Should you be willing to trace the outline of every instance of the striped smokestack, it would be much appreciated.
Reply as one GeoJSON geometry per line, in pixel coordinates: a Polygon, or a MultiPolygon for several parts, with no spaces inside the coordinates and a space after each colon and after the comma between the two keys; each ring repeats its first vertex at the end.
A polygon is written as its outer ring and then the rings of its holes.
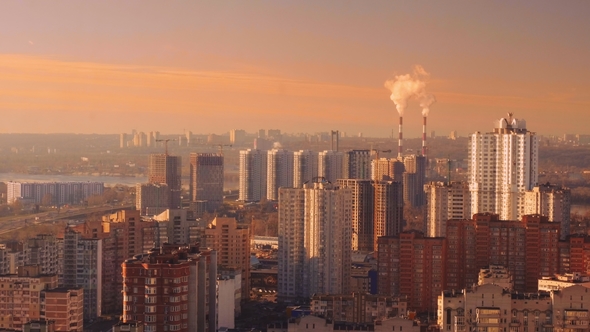
{"type": "Polygon", "coordinates": [[[427,117],[425,116],[423,116],[423,125],[422,142],[422,155],[425,156],[426,156],[426,131],[427,117]]]}
{"type": "Polygon", "coordinates": [[[403,140],[402,128],[403,122],[403,118],[401,115],[399,118],[399,127],[398,146],[398,158],[402,158],[403,146],[402,142],[403,140]]]}

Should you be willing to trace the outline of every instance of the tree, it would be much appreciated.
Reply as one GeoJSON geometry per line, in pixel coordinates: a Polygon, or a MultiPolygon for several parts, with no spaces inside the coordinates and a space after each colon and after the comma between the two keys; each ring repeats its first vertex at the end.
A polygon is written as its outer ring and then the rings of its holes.
{"type": "Polygon", "coordinates": [[[50,193],[46,193],[43,197],[41,201],[42,206],[49,206],[53,205],[53,195],[50,193]]]}
{"type": "Polygon", "coordinates": [[[22,200],[16,199],[11,205],[12,210],[16,216],[18,214],[23,210],[23,203],[20,201],[22,200]]]}

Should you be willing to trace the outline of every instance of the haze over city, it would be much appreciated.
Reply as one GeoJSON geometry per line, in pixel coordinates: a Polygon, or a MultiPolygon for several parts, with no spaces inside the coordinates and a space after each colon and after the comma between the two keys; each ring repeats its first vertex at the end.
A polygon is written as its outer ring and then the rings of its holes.
{"type": "MultiPolygon", "coordinates": [[[[527,120],[530,128],[540,134],[588,133],[586,122],[590,101],[590,41],[589,2],[538,1],[532,4],[505,2],[468,3],[375,1],[371,2],[176,2],[163,4],[156,1],[49,2],[17,1],[0,3],[0,112],[5,116],[0,126],[1,133],[121,133],[136,128],[146,131],[158,130],[165,134],[182,133],[184,129],[199,133],[225,133],[235,127],[251,132],[263,127],[277,127],[286,132],[314,132],[334,129],[374,137],[390,136],[397,123],[397,113],[383,82],[412,72],[418,64],[429,74],[426,80],[428,91],[438,98],[429,115],[429,129],[445,135],[453,129],[463,135],[492,129],[492,121],[510,111],[527,120]]],[[[422,113],[418,101],[410,101],[405,116],[407,138],[419,136],[422,113]]]]}

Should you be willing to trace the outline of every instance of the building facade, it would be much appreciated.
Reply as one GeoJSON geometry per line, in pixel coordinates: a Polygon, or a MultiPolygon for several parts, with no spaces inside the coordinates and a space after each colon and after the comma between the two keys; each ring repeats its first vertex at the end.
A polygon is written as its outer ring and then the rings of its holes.
{"type": "Polygon", "coordinates": [[[371,180],[353,179],[338,179],[336,184],[343,188],[350,188],[352,193],[352,250],[359,251],[373,251],[374,237],[374,203],[375,201],[373,185],[371,180]]]}
{"type": "Polygon", "coordinates": [[[419,311],[436,311],[438,295],[445,289],[446,279],[444,265],[444,259],[446,255],[446,238],[426,238],[420,231],[405,231],[396,236],[379,237],[378,242],[378,282],[380,295],[395,296],[405,296],[408,300],[408,308],[419,311]]]}
{"type": "Polygon", "coordinates": [[[468,163],[469,183],[471,194],[471,213],[492,213],[499,214],[501,220],[519,220],[525,213],[525,192],[531,190],[537,185],[538,177],[538,144],[537,137],[534,133],[527,130],[525,120],[514,119],[510,113],[508,118],[502,118],[491,133],[484,133],[476,132],[469,137],[469,159],[468,163]]]}
{"type": "Polygon", "coordinates": [[[319,153],[318,156],[318,176],[324,178],[331,183],[335,183],[337,179],[343,178],[343,169],[344,155],[342,152],[334,151],[330,151],[326,150],[319,153]]]}
{"type": "Polygon", "coordinates": [[[570,233],[571,189],[547,183],[535,187],[530,191],[525,192],[525,201],[524,214],[539,214],[547,217],[550,222],[559,222],[561,226],[561,239],[565,239],[570,233]]]}
{"type": "Polygon", "coordinates": [[[201,153],[190,153],[190,178],[189,189],[191,196],[191,201],[206,201],[208,211],[214,211],[223,204],[224,170],[224,159],[221,154],[201,153]]]}
{"type": "Polygon", "coordinates": [[[242,291],[241,299],[248,299],[250,292],[250,260],[251,228],[246,224],[237,223],[236,218],[216,217],[207,227],[204,231],[204,236],[202,246],[211,248],[217,252],[217,261],[220,267],[227,268],[238,268],[241,272],[242,291]]]}
{"type": "Polygon", "coordinates": [[[170,331],[181,331],[215,332],[217,328],[216,284],[217,264],[215,251],[199,252],[197,247],[183,247],[168,245],[152,250],[146,254],[139,254],[127,260],[122,264],[123,282],[123,322],[142,322],[146,332],[162,331],[166,328],[170,331]]]}
{"type": "Polygon", "coordinates": [[[248,202],[253,201],[259,201],[266,196],[267,184],[266,186],[267,176],[266,172],[267,168],[267,155],[266,151],[254,149],[250,149],[240,151],[240,157],[239,166],[240,170],[239,179],[239,200],[248,202]]]}
{"type": "Polygon", "coordinates": [[[293,187],[294,173],[293,152],[281,149],[273,149],[267,152],[267,181],[266,179],[267,186],[267,199],[275,201],[278,199],[278,189],[281,187],[293,187]]]}
{"type": "Polygon", "coordinates": [[[181,199],[180,201],[181,187],[182,165],[180,156],[171,156],[167,154],[152,154],[149,156],[148,171],[148,183],[155,184],[167,184],[169,192],[167,208],[175,209],[181,207],[181,199]]]}
{"type": "Polygon", "coordinates": [[[431,182],[423,187],[426,193],[427,206],[426,211],[426,228],[425,232],[428,237],[446,237],[446,226],[447,220],[454,219],[468,219],[472,216],[471,211],[471,203],[469,187],[467,183],[463,182],[453,182],[449,183],[439,182],[431,182]]]}
{"type": "Polygon", "coordinates": [[[279,264],[278,279],[279,296],[286,299],[293,298],[307,298],[314,294],[346,294],[349,288],[351,263],[352,195],[351,189],[339,187],[325,181],[305,184],[302,189],[288,188],[280,188],[279,193],[279,245],[278,260],[279,264]]]}
{"type": "Polygon", "coordinates": [[[307,150],[294,151],[293,162],[293,188],[301,188],[304,183],[311,181],[318,176],[318,153],[313,151],[307,150]]]}

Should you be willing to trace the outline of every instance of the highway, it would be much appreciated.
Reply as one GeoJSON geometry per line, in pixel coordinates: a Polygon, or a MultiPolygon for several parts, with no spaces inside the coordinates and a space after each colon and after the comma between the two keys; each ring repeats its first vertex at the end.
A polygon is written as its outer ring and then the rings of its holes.
{"type": "Polygon", "coordinates": [[[87,208],[85,207],[72,207],[66,210],[64,208],[59,214],[55,211],[41,212],[42,213],[14,216],[9,216],[0,218],[0,235],[15,231],[31,225],[52,223],[61,220],[72,220],[83,219],[88,215],[97,214],[101,215],[111,213],[118,210],[125,209],[134,208],[134,204],[112,205],[109,204],[100,206],[87,208]]]}

